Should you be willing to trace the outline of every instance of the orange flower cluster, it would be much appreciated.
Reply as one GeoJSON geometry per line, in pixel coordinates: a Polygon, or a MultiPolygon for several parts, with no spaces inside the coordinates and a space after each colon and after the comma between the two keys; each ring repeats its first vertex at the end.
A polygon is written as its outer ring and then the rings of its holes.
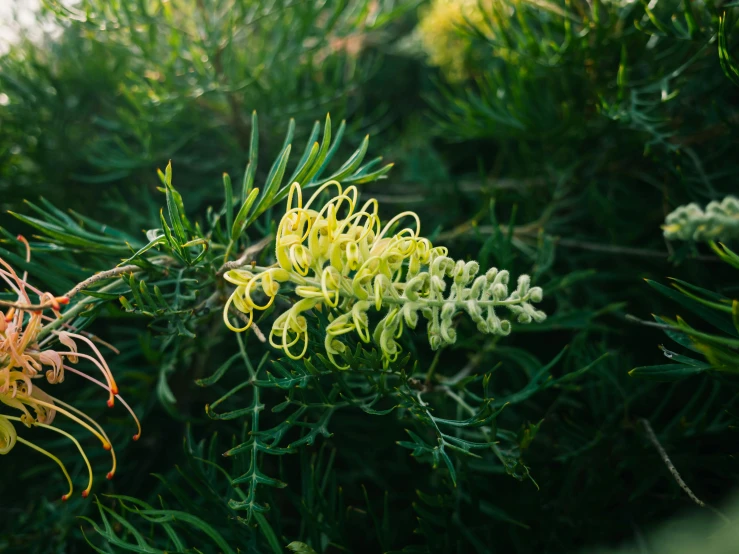
{"type": "MultiPolygon", "coordinates": [[[[56,324],[54,328],[44,331],[46,325],[62,317],[62,307],[70,303],[67,296],[56,297],[29,284],[27,271],[21,277],[6,261],[0,258],[0,277],[18,300],[4,303],[10,307],[5,313],[0,311],[0,455],[9,453],[17,443],[22,443],[54,460],[61,468],[69,484],[69,492],[61,498],[67,500],[74,490],[66,468],[59,458],[18,434],[12,422],[20,423],[28,428],[39,427],[64,435],[75,444],[85,461],[89,472],[88,487],[81,493],[85,498],[91,490],[93,479],[92,467],[79,441],[72,435],[54,424],[57,414],[79,425],[94,435],[111,454],[112,467],[107,476],[110,480],[116,471],[116,457],[110,440],[100,424],[82,411],[52,396],[40,388],[35,382],[44,379],[50,386],[62,383],[67,372],[80,376],[108,391],[108,406],[113,408],[116,398],[120,401],[136,421],[137,431],[134,440],[139,438],[141,431],[140,423],[132,409],[118,394],[118,387],[107,363],[90,336],[79,332],[68,324],[56,324]],[[81,359],[91,362],[102,375],[102,381],[74,367],[81,359]],[[79,352],[79,345],[84,345],[91,353],[79,352]],[[38,303],[32,304],[31,295],[38,297],[38,303]],[[15,411],[16,416],[7,412],[7,408],[15,411]],[[53,315],[46,315],[46,309],[50,309],[53,315]]],[[[30,247],[25,239],[18,237],[26,246],[26,262],[30,261],[30,247]]]]}

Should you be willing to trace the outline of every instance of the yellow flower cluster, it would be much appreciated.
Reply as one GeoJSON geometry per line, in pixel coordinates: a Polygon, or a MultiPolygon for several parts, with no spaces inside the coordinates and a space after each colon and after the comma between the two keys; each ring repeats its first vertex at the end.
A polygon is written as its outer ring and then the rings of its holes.
{"type": "Polygon", "coordinates": [[[276,265],[229,270],[224,276],[235,288],[224,308],[224,321],[231,330],[241,332],[251,327],[255,310],[265,310],[273,304],[282,283],[292,283],[299,300],[273,322],[269,343],[295,360],[306,355],[309,339],[308,323],[304,314],[314,309],[323,310],[329,320],[324,343],[329,358],[341,368],[335,357],[347,348],[339,337],[354,332],[365,343],[372,341],[380,347],[386,365],[398,357],[401,349],[396,341],[405,326],[416,328],[420,314],[428,320],[429,342],[434,350],[457,339],[452,320],[458,312],[466,311],[481,332],[505,335],[511,331],[510,323],[496,316],[495,307],[506,307],[522,323],[544,320],[546,314],[533,308],[531,303],[541,301],[543,294],[539,287],[531,287],[528,276],[520,276],[516,292],[508,293],[509,272],[492,269],[478,277],[479,263],[451,260],[445,247],[434,247],[428,239],[420,236],[420,220],[414,212],[402,212],[382,226],[376,199],[370,199],[359,208],[357,187],[351,186],[344,190],[337,181],[324,183],[304,205],[300,185],[293,183],[288,198],[287,209],[278,226],[276,237],[276,265]],[[237,327],[230,322],[229,311],[232,306],[249,317],[245,326],[237,327]],[[336,195],[320,209],[313,207],[319,195],[328,188],[336,188],[336,195]],[[371,332],[368,312],[373,306],[378,312],[385,307],[386,313],[371,332]],[[395,232],[394,227],[407,217],[416,224],[395,232]],[[268,299],[260,304],[254,296],[259,292],[268,299]],[[453,278],[452,286],[447,290],[446,277],[453,278]]]}
{"type": "Polygon", "coordinates": [[[418,31],[424,51],[428,54],[430,63],[441,68],[450,81],[459,81],[468,77],[469,52],[472,45],[472,36],[468,26],[472,25],[479,30],[488,28],[485,24],[486,16],[485,11],[490,11],[497,0],[433,0],[430,6],[422,13],[418,27],[418,31]]]}
{"type": "MultiPolygon", "coordinates": [[[[55,385],[63,382],[67,371],[95,383],[109,392],[108,406],[113,407],[115,399],[119,399],[136,421],[139,430],[133,439],[139,438],[141,430],[138,420],[132,410],[118,394],[118,388],[111,371],[101,353],[90,338],[68,327],[64,330],[45,332],[45,326],[59,317],[63,305],[70,301],[65,297],[55,297],[34,287],[27,282],[27,273],[21,278],[12,267],[0,258],[0,277],[18,299],[5,313],[0,312],[0,407],[15,410],[18,415],[11,415],[0,410],[0,456],[9,453],[17,443],[21,443],[53,459],[61,468],[69,484],[69,492],[61,498],[67,500],[73,492],[72,482],[64,465],[57,457],[18,434],[12,422],[17,422],[29,428],[43,428],[65,436],[74,443],[84,459],[89,473],[88,487],[81,494],[86,497],[91,490],[93,479],[92,467],[79,441],[69,433],[53,424],[58,413],[81,426],[94,435],[111,454],[113,466],[106,476],[111,479],[116,471],[116,457],[110,440],[100,424],[80,410],[44,392],[35,382],[45,377],[48,384],[55,385]],[[88,360],[102,373],[103,382],[72,366],[81,359],[88,360]],[[86,344],[92,354],[78,352],[78,343],[86,344]],[[43,307],[49,305],[57,317],[45,315],[43,307]],[[39,305],[31,302],[30,293],[38,297],[39,305]],[[52,347],[52,341],[57,341],[60,346],[52,347]]],[[[30,249],[24,239],[18,237],[26,243],[27,252],[26,261],[30,261],[30,249]]]]}

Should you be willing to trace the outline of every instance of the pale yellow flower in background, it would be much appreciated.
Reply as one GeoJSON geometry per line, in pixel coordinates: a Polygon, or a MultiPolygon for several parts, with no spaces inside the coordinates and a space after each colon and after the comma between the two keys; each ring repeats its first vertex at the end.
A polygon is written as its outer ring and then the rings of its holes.
{"type": "Polygon", "coordinates": [[[422,11],[418,29],[421,42],[431,64],[440,67],[449,81],[460,81],[468,76],[467,58],[472,44],[469,28],[470,24],[479,29],[485,29],[485,15],[481,8],[485,9],[492,8],[494,0],[434,0],[428,8],[422,11]]]}

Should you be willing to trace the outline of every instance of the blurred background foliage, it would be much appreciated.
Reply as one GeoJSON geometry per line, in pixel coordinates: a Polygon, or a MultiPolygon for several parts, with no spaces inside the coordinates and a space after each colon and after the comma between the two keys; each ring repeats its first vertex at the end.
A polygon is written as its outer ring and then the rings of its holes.
{"type": "MultiPolygon", "coordinates": [[[[661,226],[672,209],[692,201],[702,206],[736,191],[739,100],[738,4],[724,1],[532,0],[86,0],[62,3],[50,0],[38,11],[33,33],[22,29],[0,58],[0,204],[23,217],[3,216],[2,257],[24,268],[15,232],[33,236],[32,279],[60,293],[91,274],[129,259],[142,269],[96,297],[76,323],[115,344],[122,353],[110,361],[121,388],[144,422],[143,439],[132,444],[122,416],[108,414],[87,389],[64,391],[79,407],[105,415],[122,465],[114,482],[95,485],[96,498],[58,502],[56,467],[16,450],[0,459],[0,552],[287,552],[421,552],[587,552],[634,542],[641,553],[673,552],[662,541],[646,539],[661,523],[687,511],[703,511],[711,524],[694,532],[707,537],[715,526],[736,526],[734,511],[714,513],[737,484],[735,436],[739,334],[735,256],[730,235],[711,243],[665,240],[661,226]],[[350,372],[338,372],[315,351],[309,364],[284,360],[252,334],[236,337],[223,329],[216,277],[239,205],[247,200],[244,172],[263,190],[289,143],[287,175],[299,173],[302,144],[320,141],[330,126],[333,161],[321,181],[338,171],[362,184],[362,197],[378,197],[384,217],[408,209],[419,212],[425,234],[459,258],[529,274],[544,289],[547,320],[501,340],[477,334],[471,322],[459,320],[457,344],[433,354],[423,337],[403,336],[410,355],[383,371],[376,352],[358,349],[350,372]],[[453,451],[448,442],[475,441],[487,447],[475,458],[453,451]],[[670,473],[659,448],[667,454],[701,508],[670,473]],[[188,219],[181,237],[162,239],[163,228],[188,219]],[[167,210],[181,194],[183,214],[167,210]],[[153,254],[176,260],[164,270],[153,254]],[[195,259],[204,242],[211,246],[202,259],[195,259]],[[174,173],[157,175],[171,159],[174,173]],[[390,174],[373,174],[392,161],[390,174]]],[[[269,199],[235,244],[238,253],[273,233],[277,200],[269,199]]],[[[256,248],[254,258],[269,264],[271,252],[256,248]]],[[[325,322],[316,320],[310,330],[319,336],[325,322]]]]}

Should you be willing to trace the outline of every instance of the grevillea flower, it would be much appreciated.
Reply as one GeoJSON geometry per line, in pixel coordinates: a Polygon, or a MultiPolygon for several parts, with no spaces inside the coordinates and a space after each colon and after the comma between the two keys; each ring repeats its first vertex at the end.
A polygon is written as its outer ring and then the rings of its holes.
{"type": "Polygon", "coordinates": [[[432,0],[421,13],[417,31],[422,46],[429,58],[430,63],[441,68],[449,81],[461,81],[469,76],[469,58],[475,34],[468,26],[473,25],[478,34],[490,35],[491,29],[488,21],[494,8],[499,6],[498,0],[432,0]]]}
{"type": "Polygon", "coordinates": [[[492,268],[479,277],[479,263],[456,261],[448,257],[446,248],[433,246],[429,240],[420,236],[420,221],[416,214],[408,211],[397,215],[383,226],[378,215],[378,202],[371,198],[358,209],[356,187],[351,186],[344,190],[337,181],[323,184],[304,205],[300,186],[296,182],[290,189],[286,212],[278,226],[276,240],[276,265],[229,270],[223,277],[236,286],[224,309],[224,321],[231,330],[240,332],[250,328],[255,311],[270,308],[283,283],[291,283],[299,300],[273,322],[269,342],[295,360],[306,355],[308,344],[308,324],[304,314],[314,309],[323,310],[329,320],[324,345],[329,358],[340,367],[335,357],[346,349],[340,337],[355,332],[364,343],[375,342],[380,348],[386,365],[398,357],[401,348],[396,341],[405,326],[416,328],[420,313],[428,322],[428,338],[433,350],[456,341],[453,317],[462,310],[468,314],[481,332],[502,335],[510,333],[512,324],[496,315],[496,308],[504,307],[522,323],[544,320],[547,315],[531,306],[543,298],[541,287],[531,287],[528,275],[519,276],[515,292],[508,293],[509,273],[492,268]],[[248,317],[246,325],[237,328],[228,318],[231,305],[248,317]],[[336,195],[320,209],[313,205],[323,191],[335,187],[336,195]],[[371,332],[368,312],[373,308],[387,311],[371,332]],[[406,217],[414,221],[414,228],[393,229],[406,217]],[[267,300],[258,301],[257,292],[267,300]]]}
{"type": "Polygon", "coordinates": [[[739,198],[732,196],[728,196],[720,201],[712,201],[703,210],[697,203],[691,203],[677,208],[666,217],[665,223],[662,227],[666,238],[670,240],[681,240],[710,241],[720,239],[726,240],[739,237],[739,198]]]}
{"type": "MultiPolygon", "coordinates": [[[[69,303],[69,298],[54,296],[47,292],[43,292],[29,284],[27,272],[20,277],[10,265],[0,258],[0,277],[18,299],[13,302],[2,302],[6,305],[13,304],[5,313],[0,312],[0,455],[9,453],[17,443],[23,444],[49,457],[60,466],[69,484],[69,492],[61,498],[67,500],[73,492],[72,482],[64,465],[59,458],[18,434],[13,422],[20,423],[28,428],[40,427],[63,435],[75,444],[86,463],[89,475],[88,485],[81,495],[87,497],[94,481],[92,467],[80,442],[68,432],[54,425],[55,419],[59,415],[81,426],[97,438],[103,447],[111,453],[112,467],[106,478],[111,479],[116,471],[116,457],[111,442],[101,425],[85,413],[43,391],[36,383],[43,379],[50,385],[62,384],[68,371],[98,385],[109,392],[107,405],[112,408],[117,398],[134,418],[137,426],[136,441],[141,433],[140,424],[133,411],[118,394],[118,388],[108,364],[91,338],[64,324],[46,329],[46,325],[61,317],[62,306],[69,303]],[[74,367],[81,359],[90,361],[102,375],[101,381],[74,367]],[[80,352],[78,345],[84,345],[91,353],[80,352]],[[38,297],[38,304],[32,304],[31,295],[38,297]],[[47,305],[54,316],[43,313],[47,305]],[[16,415],[6,413],[9,407],[16,415]]],[[[26,244],[26,262],[30,261],[30,247],[24,238],[18,237],[26,244]]]]}

